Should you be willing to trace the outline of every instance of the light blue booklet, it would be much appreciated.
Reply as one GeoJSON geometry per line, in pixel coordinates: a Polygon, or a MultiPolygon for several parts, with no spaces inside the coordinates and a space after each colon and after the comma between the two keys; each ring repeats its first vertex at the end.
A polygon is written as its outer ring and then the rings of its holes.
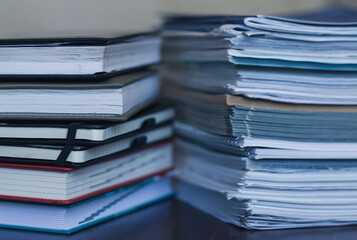
{"type": "Polygon", "coordinates": [[[348,18],[348,22],[331,22],[325,19],[315,21],[257,15],[252,17],[206,17],[198,21],[199,17],[183,17],[167,22],[163,35],[163,58],[165,65],[162,71],[162,77],[166,82],[189,88],[216,93],[228,92],[233,95],[241,95],[250,98],[292,103],[305,104],[357,105],[356,91],[357,51],[357,22],[348,18]],[[195,29],[186,29],[191,24],[197,24],[202,27],[195,29]],[[207,27],[205,32],[203,26],[207,27]]]}
{"type": "Polygon", "coordinates": [[[153,203],[172,196],[173,192],[169,178],[153,178],[131,186],[123,188],[80,203],[68,206],[49,205],[11,201],[0,201],[0,227],[38,231],[60,233],[65,234],[69,234],[109,219],[117,217],[153,203]]]}

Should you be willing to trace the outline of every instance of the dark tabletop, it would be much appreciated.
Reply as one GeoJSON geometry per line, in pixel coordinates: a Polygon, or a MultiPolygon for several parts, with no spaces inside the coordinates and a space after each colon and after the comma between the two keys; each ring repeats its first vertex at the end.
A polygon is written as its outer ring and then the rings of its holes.
{"type": "Polygon", "coordinates": [[[103,223],[94,227],[84,230],[72,235],[63,235],[40,233],[35,232],[0,229],[0,239],[13,240],[11,239],[34,240],[85,239],[108,240],[117,239],[130,240],[134,239],[145,240],[181,239],[196,240],[234,239],[245,240],[278,240],[282,239],[297,240],[345,240],[357,238],[357,227],[314,228],[306,229],[285,230],[263,231],[247,231],[222,222],[212,217],[194,209],[187,205],[176,200],[167,200],[140,210],[117,219],[103,223]]]}

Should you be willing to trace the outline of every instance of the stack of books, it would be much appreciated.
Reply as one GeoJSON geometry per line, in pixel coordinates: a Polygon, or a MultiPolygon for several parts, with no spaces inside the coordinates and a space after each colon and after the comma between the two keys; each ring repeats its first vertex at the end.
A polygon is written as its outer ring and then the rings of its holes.
{"type": "Polygon", "coordinates": [[[227,16],[173,16],[166,19],[163,46],[164,67],[161,74],[166,83],[165,90],[166,96],[176,103],[178,120],[175,124],[178,137],[176,155],[179,181],[177,183],[178,197],[188,203],[227,222],[250,229],[272,229],[357,224],[357,127],[356,123],[357,111],[357,22],[325,22],[266,16],[247,17],[227,16]]]}
{"type": "Polygon", "coordinates": [[[114,38],[92,38],[5,40],[0,41],[0,207],[0,227],[64,233],[71,233],[100,222],[129,212],[173,195],[169,179],[169,171],[173,169],[172,146],[174,109],[170,105],[157,103],[160,87],[156,71],[152,66],[160,61],[160,49],[161,41],[155,32],[114,38]]]}

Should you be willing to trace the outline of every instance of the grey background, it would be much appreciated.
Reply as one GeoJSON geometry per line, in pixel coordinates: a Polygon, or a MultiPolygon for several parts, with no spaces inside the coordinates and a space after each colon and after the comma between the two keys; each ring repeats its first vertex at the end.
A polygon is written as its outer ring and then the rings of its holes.
{"type": "Polygon", "coordinates": [[[160,14],[164,12],[195,13],[236,14],[274,14],[313,9],[330,6],[337,3],[349,4],[357,6],[357,1],[351,0],[343,0],[339,1],[333,0],[0,0],[0,38],[62,37],[69,36],[84,36],[108,34],[114,34],[137,31],[158,26],[160,22],[160,14]]]}

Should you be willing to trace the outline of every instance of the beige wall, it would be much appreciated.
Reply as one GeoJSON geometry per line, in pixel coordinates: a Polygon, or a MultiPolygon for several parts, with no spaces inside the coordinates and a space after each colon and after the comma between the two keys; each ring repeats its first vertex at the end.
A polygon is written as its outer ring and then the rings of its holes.
{"type": "Polygon", "coordinates": [[[158,13],[165,11],[174,12],[232,14],[255,14],[260,13],[267,14],[271,14],[283,12],[290,12],[327,6],[333,2],[333,0],[0,0],[0,38],[30,37],[43,36],[89,35],[105,33],[114,33],[121,32],[136,31],[150,27],[158,26],[160,19],[158,13]]]}

